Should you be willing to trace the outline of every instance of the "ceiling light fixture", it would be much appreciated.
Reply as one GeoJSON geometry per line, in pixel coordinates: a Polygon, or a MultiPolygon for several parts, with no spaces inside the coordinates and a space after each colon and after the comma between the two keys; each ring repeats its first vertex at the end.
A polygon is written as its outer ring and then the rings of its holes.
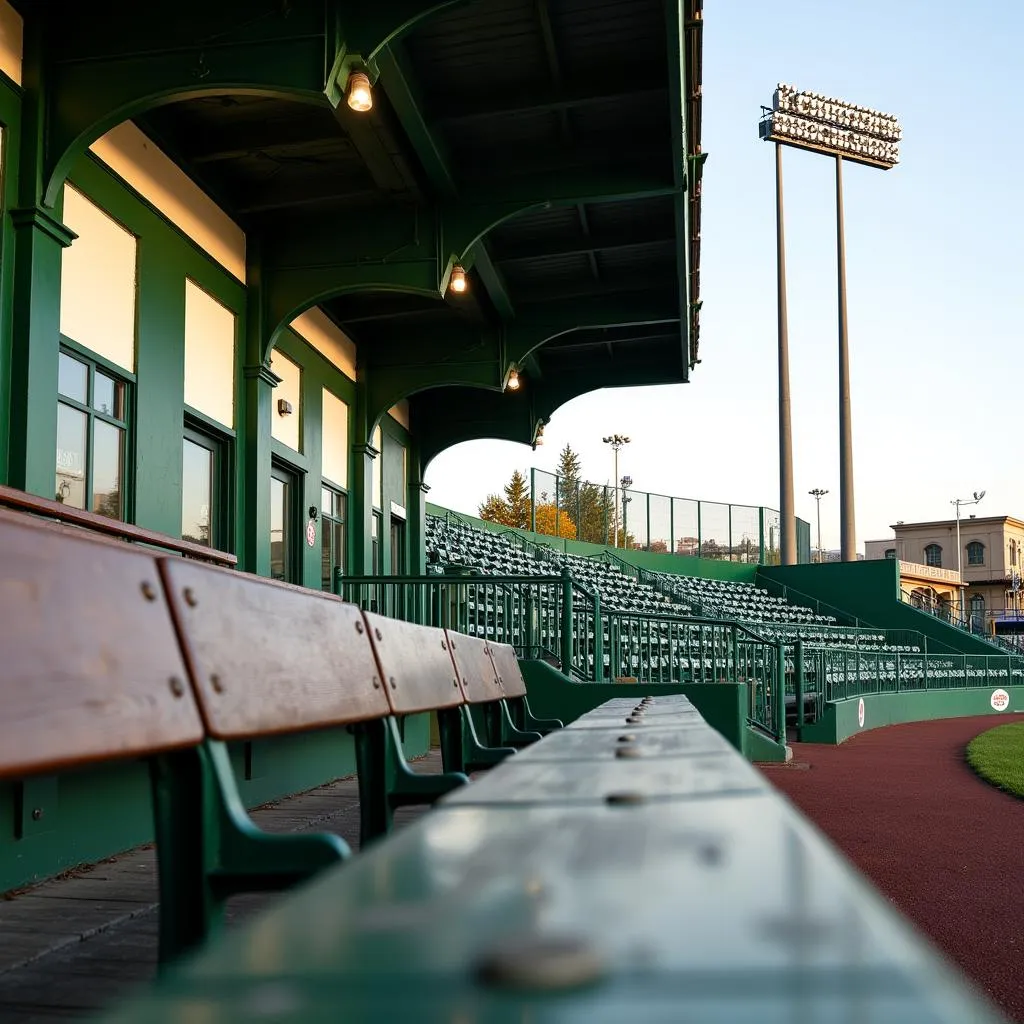
{"type": "Polygon", "coordinates": [[[515,391],[519,389],[521,384],[517,368],[513,367],[510,372],[506,384],[506,389],[508,390],[515,391]]]}
{"type": "Polygon", "coordinates": [[[457,263],[452,270],[449,287],[454,293],[463,293],[467,290],[468,284],[465,270],[457,263]]]}
{"type": "Polygon", "coordinates": [[[347,102],[349,107],[358,112],[365,112],[371,110],[373,103],[371,85],[368,75],[362,72],[355,72],[349,77],[347,102]]]}

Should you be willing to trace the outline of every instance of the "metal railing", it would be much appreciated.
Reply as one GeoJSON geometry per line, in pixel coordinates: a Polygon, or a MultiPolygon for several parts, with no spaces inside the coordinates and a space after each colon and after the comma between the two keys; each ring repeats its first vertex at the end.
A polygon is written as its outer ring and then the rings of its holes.
{"type": "Polygon", "coordinates": [[[661,614],[602,611],[600,595],[575,581],[567,568],[560,575],[536,577],[465,575],[350,577],[335,576],[335,594],[367,610],[423,624],[439,626],[513,645],[521,657],[546,659],[557,664],[565,674],[579,681],[597,682],[637,678],[656,683],[746,682],[749,689],[748,721],[784,743],[784,645],[765,639],[743,624],[715,619],[661,614]]]}

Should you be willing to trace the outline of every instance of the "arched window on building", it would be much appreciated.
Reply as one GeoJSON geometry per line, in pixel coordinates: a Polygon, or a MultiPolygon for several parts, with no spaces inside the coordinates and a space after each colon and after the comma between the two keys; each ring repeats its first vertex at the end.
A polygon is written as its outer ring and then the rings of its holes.
{"type": "Polygon", "coordinates": [[[924,550],[926,562],[927,566],[938,567],[942,567],[942,549],[940,545],[932,543],[926,546],[924,550]]]}
{"type": "Polygon", "coordinates": [[[896,559],[896,548],[890,548],[886,549],[884,555],[886,559],[896,559]]]}
{"type": "Polygon", "coordinates": [[[1011,566],[1016,566],[1018,563],[1018,552],[1019,554],[1018,542],[1014,539],[1009,540],[1009,562],[1011,566]]]}
{"type": "Polygon", "coordinates": [[[985,549],[984,544],[978,541],[972,541],[966,546],[967,558],[967,564],[977,566],[984,565],[984,555],[985,549]]]}

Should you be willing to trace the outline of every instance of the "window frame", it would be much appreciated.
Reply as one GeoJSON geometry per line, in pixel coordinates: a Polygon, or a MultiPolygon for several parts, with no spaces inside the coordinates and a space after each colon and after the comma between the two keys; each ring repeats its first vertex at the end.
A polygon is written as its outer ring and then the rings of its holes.
{"type": "Polygon", "coordinates": [[[122,431],[121,472],[121,517],[115,521],[134,523],[134,494],[132,486],[135,451],[134,434],[136,376],[61,334],[59,338],[58,361],[61,353],[86,366],[87,373],[85,403],[60,393],[58,384],[54,414],[56,419],[58,405],[63,404],[86,416],[85,488],[85,510],[95,514],[93,469],[94,459],[94,423],[97,419],[122,431]],[[123,420],[93,407],[97,371],[123,385],[123,420]]]}
{"type": "MultiPolygon", "coordinates": [[[[213,429],[206,423],[186,413],[183,418],[182,443],[186,440],[205,448],[213,453],[211,508],[215,514],[211,521],[211,535],[209,545],[212,550],[228,552],[233,550],[234,533],[233,498],[233,443],[234,438],[213,429]]],[[[184,471],[182,467],[182,486],[184,471]]]]}
{"type": "MultiPolygon", "coordinates": [[[[291,488],[291,494],[285,497],[285,521],[283,525],[283,537],[285,541],[285,555],[284,559],[285,573],[282,581],[294,584],[302,584],[302,561],[300,540],[297,532],[299,523],[303,521],[299,503],[301,499],[303,482],[303,472],[282,460],[273,457],[271,464],[271,480],[277,479],[291,488]]],[[[268,549],[271,542],[268,535],[268,549]]],[[[279,579],[271,574],[270,578],[279,579]]]]}
{"type": "MultiPolygon", "coordinates": [[[[349,498],[347,490],[329,482],[327,478],[321,478],[321,508],[320,512],[321,524],[321,588],[326,592],[333,593],[333,580],[338,563],[332,558],[329,578],[325,587],[322,568],[325,548],[327,542],[329,525],[341,524],[341,557],[340,564],[343,577],[348,563],[348,508],[349,498]],[[323,505],[323,498],[326,492],[332,496],[332,508],[328,511],[323,505]],[[339,518],[337,512],[339,498],[343,505],[343,512],[339,518]]],[[[334,547],[332,539],[331,544],[332,554],[334,547]]]]}
{"type": "Polygon", "coordinates": [[[979,541],[975,540],[968,543],[965,547],[965,552],[967,556],[967,566],[984,566],[985,562],[985,545],[979,541]],[[975,559],[973,554],[980,552],[980,558],[975,559]]]}
{"type": "Polygon", "coordinates": [[[924,548],[925,564],[931,567],[942,568],[942,546],[936,543],[931,543],[924,548]],[[936,552],[937,559],[933,561],[931,552],[936,552]]]}

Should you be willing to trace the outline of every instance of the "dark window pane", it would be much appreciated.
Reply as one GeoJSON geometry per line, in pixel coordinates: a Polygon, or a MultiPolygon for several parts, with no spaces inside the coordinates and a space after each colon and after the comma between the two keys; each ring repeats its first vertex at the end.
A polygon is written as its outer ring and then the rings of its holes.
{"type": "Polygon", "coordinates": [[[98,419],[94,421],[92,482],[93,486],[93,511],[115,519],[121,519],[123,515],[122,486],[123,478],[123,430],[98,419]]]}
{"type": "Polygon", "coordinates": [[[97,371],[94,378],[93,393],[93,408],[107,415],[120,420],[124,420],[124,387],[123,383],[112,378],[101,372],[97,371]]]}
{"type": "Polygon", "coordinates": [[[273,477],[271,481],[270,564],[271,577],[280,580],[286,580],[288,575],[288,485],[284,480],[273,477]]]}
{"type": "Polygon", "coordinates": [[[59,367],[58,390],[61,395],[84,404],[87,400],[88,366],[61,351],[59,358],[59,367]]]}
{"type": "Polygon", "coordinates": [[[213,464],[213,451],[186,438],[183,443],[182,533],[182,539],[205,545],[211,545],[211,523],[213,464]]]}
{"type": "Polygon", "coordinates": [[[56,500],[84,510],[86,502],[85,474],[86,457],[87,419],[86,414],[58,402],[57,423],[56,477],[56,500]]]}

